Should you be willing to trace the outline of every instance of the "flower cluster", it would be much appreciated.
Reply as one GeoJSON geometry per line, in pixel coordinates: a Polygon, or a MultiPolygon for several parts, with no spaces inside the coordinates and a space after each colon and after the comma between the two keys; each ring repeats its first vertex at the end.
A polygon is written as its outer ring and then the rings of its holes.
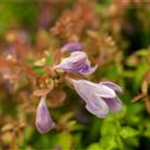
{"type": "MultiPolygon", "coordinates": [[[[100,118],[105,118],[109,112],[115,112],[119,111],[122,107],[122,103],[118,97],[116,93],[122,93],[122,88],[116,84],[111,82],[106,82],[95,83],[85,80],[81,80],[69,79],[69,80],[73,85],[76,91],[83,100],[84,100],[85,104],[85,108],[91,113],[100,118]]],[[[70,56],[62,60],[58,65],[54,66],[54,69],[61,69],[64,71],[74,73],[78,73],[83,75],[87,75],[92,73],[96,71],[97,67],[98,66],[91,67],[90,62],[87,55],[83,50],[83,46],[79,43],[70,43],[62,47],[61,51],[64,52],[68,52],[66,51],[72,52],[70,56]]],[[[45,97],[42,97],[37,109],[36,122],[36,126],[39,132],[42,133],[49,132],[47,131],[51,130],[54,125],[54,123],[51,117],[49,112],[45,101],[45,97]]]]}

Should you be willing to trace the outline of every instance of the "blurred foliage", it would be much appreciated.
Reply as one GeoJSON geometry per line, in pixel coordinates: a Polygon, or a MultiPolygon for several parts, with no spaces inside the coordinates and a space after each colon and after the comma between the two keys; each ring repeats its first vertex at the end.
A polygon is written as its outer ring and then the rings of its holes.
{"type": "Polygon", "coordinates": [[[0,96],[0,150],[83,150],[81,149],[90,150],[150,150],[150,99],[149,94],[150,72],[150,5],[149,1],[131,0],[121,0],[107,1],[103,0],[97,1],[83,0],[73,1],[65,0],[27,1],[23,0],[7,1],[2,0],[0,3],[0,96]],[[61,46],[71,41],[78,41],[82,43],[93,65],[97,64],[100,66],[92,76],[83,77],[87,79],[96,82],[104,80],[109,80],[117,83],[123,87],[125,93],[121,96],[124,106],[120,113],[113,114],[109,114],[106,119],[101,119],[97,118],[86,111],[79,97],[65,79],[67,77],[84,78],[77,74],[69,74],[60,72],[56,72],[51,68],[60,61],[61,55],[59,52],[61,46]],[[35,117],[36,109],[40,96],[48,93],[48,105],[56,125],[54,129],[48,133],[40,135],[35,128],[35,117]]]}

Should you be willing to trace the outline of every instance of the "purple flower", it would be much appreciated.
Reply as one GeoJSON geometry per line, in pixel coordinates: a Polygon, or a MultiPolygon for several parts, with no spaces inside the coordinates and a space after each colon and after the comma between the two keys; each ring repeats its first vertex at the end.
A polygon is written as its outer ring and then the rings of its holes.
{"type": "Polygon", "coordinates": [[[70,51],[71,52],[78,51],[82,51],[84,49],[82,44],[81,44],[77,42],[71,42],[71,43],[64,45],[61,49],[62,52],[70,51]]]}
{"type": "Polygon", "coordinates": [[[52,128],[54,125],[54,123],[51,117],[47,106],[45,101],[45,97],[42,97],[39,104],[37,108],[36,119],[36,124],[35,122],[38,131],[41,133],[45,133],[52,129],[52,128]]]}
{"type": "Polygon", "coordinates": [[[74,86],[76,91],[85,102],[86,104],[85,106],[88,111],[100,118],[105,118],[109,112],[114,112],[119,111],[122,107],[122,103],[118,97],[117,98],[116,92],[121,93],[122,91],[121,87],[111,82],[100,82],[99,84],[84,80],[77,80],[71,79],[72,82],[74,86]]]}
{"type": "Polygon", "coordinates": [[[76,52],[72,52],[70,57],[63,59],[61,63],[54,67],[54,68],[58,68],[63,70],[67,72],[73,72],[73,73],[77,72],[84,75],[90,74],[94,72],[97,68],[97,66],[93,67],[90,66],[90,63],[87,56],[85,52],[78,51],[76,52]]]}

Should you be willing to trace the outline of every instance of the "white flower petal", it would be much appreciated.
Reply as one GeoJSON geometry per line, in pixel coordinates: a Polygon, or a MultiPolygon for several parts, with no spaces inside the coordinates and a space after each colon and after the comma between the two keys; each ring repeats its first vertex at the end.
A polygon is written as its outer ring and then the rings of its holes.
{"type": "Polygon", "coordinates": [[[83,80],[76,80],[76,82],[73,82],[74,85],[77,91],[79,90],[83,92],[83,93],[87,93],[87,95],[91,94],[92,93],[97,94],[101,97],[108,98],[112,98],[116,97],[116,92],[115,94],[114,90],[111,89],[106,86],[102,85],[98,86],[100,85],[89,81],[83,80]]]}
{"type": "Polygon", "coordinates": [[[90,100],[86,105],[86,109],[93,114],[100,118],[105,118],[107,115],[109,111],[109,109],[106,102],[102,99],[100,97],[94,96],[93,98],[95,99],[90,99],[90,100]]]}
{"type": "Polygon", "coordinates": [[[114,90],[119,93],[122,93],[123,92],[122,88],[118,85],[112,82],[107,81],[104,81],[99,83],[100,85],[104,85],[114,90]]]}

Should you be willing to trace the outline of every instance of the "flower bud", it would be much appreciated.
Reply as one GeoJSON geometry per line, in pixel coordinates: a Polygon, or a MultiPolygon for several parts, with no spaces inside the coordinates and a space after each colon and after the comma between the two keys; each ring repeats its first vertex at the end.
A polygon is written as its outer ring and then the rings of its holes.
{"type": "Polygon", "coordinates": [[[93,67],[92,68],[88,59],[88,57],[86,53],[81,51],[75,51],[77,52],[73,52],[72,51],[71,56],[68,57],[61,61],[61,63],[55,66],[54,67],[54,68],[58,68],[63,70],[67,72],[78,73],[83,74],[81,75],[86,75],[91,74],[96,71],[97,67],[97,65],[93,67]]]}
{"type": "Polygon", "coordinates": [[[36,120],[35,124],[37,129],[40,133],[45,133],[51,130],[54,125],[53,119],[52,118],[50,114],[47,106],[46,103],[45,98],[47,97],[43,96],[45,97],[42,97],[39,104],[38,105],[36,115],[36,120]]]}

